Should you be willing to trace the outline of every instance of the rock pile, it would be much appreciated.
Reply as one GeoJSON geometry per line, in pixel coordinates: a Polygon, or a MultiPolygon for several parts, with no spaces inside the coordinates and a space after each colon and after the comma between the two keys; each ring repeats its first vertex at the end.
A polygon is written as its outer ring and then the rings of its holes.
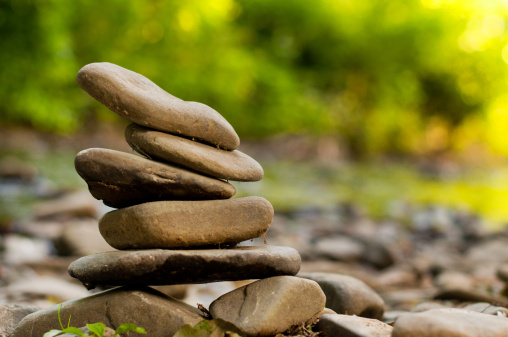
{"type": "MultiPolygon", "coordinates": [[[[171,336],[182,324],[194,324],[204,317],[203,313],[173,299],[164,298],[147,289],[148,285],[186,284],[233,280],[263,279],[220,297],[211,307],[213,317],[234,323],[246,336],[267,336],[283,332],[292,326],[312,319],[324,308],[325,296],[315,281],[284,275],[294,275],[299,271],[301,258],[294,248],[273,246],[236,246],[239,242],[265,236],[274,216],[272,205],[261,197],[232,198],[236,188],[224,180],[255,181],[262,179],[263,170],[255,160],[238,150],[239,138],[229,123],[217,112],[204,104],[184,101],[169,94],[141,75],[110,63],[95,63],[82,67],[77,76],[77,81],[84,90],[113,111],[133,122],[127,127],[125,135],[128,143],[139,155],[107,149],[92,148],[79,152],[75,160],[76,171],[87,182],[91,194],[109,206],[119,208],[104,215],[99,222],[100,233],[109,244],[118,250],[86,256],[72,263],[68,270],[70,275],[78,279],[89,289],[99,286],[127,286],[65,304],[63,314],[73,314],[74,324],[86,324],[91,317],[82,311],[109,311],[110,315],[121,308],[111,308],[114,302],[128,296],[146,298],[152,308],[143,308],[159,316],[164,310],[165,301],[170,303],[170,313],[163,332],[147,331],[150,336],[171,336]],[[298,309],[287,312],[293,303],[298,309]]],[[[15,336],[39,336],[46,331],[58,327],[55,307],[35,313],[37,318],[21,322],[15,336]]],[[[144,321],[128,315],[137,324],[142,325],[144,321]]],[[[111,319],[106,324],[112,326],[121,322],[111,319]]]]}

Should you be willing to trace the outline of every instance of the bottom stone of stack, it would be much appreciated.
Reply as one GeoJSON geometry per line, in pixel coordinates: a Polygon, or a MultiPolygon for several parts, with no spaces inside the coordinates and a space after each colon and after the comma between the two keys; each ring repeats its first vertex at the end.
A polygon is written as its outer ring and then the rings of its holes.
{"type": "MultiPolygon", "coordinates": [[[[115,329],[123,323],[133,323],[146,329],[151,337],[162,337],[171,336],[184,324],[194,325],[205,318],[200,310],[176,299],[166,296],[148,287],[120,287],[90,296],[62,303],[60,315],[62,321],[67,327],[67,322],[72,314],[71,326],[80,327],[90,323],[102,322],[107,326],[115,329]]],[[[27,316],[19,323],[13,337],[40,337],[45,333],[53,329],[60,329],[60,324],[58,318],[58,304],[51,307],[35,312],[27,316]]],[[[125,336],[139,336],[136,332],[125,333],[125,336]]]]}
{"type": "Polygon", "coordinates": [[[102,285],[106,286],[129,285],[159,285],[186,284],[253,279],[258,279],[283,275],[296,275],[300,269],[301,259],[297,251],[291,247],[265,246],[245,246],[233,249],[168,250],[157,249],[107,252],[83,257],[72,263],[68,269],[70,275],[78,279],[89,289],[102,285]]]}

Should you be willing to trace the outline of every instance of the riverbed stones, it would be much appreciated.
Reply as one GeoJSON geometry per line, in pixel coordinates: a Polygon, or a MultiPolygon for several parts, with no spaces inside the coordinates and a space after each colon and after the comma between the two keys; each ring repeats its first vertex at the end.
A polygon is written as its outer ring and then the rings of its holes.
{"type": "Polygon", "coordinates": [[[436,336],[459,337],[506,337],[508,330],[508,319],[503,316],[496,316],[460,309],[449,308],[447,309],[436,309],[418,313],[405,314],[400,316],[395,322],[392,337],[432,337],[436,336]]]}
{"type": "Polygon", "coordinates": [[[226,182],[208,177],[170,165],[157,162],[131,154],[108,149],[93,148],[79,152],[75,159],[75,166],[78,173],[87,183],[91,194],[96,198],[103,201],[106,205],[117,208],[130,206],[146,202],[164,200],[187,200],[226,199],[232,197],[236,192],[235,188],[226,182]]]}
{"type": "Polygon", "coordinates": [[[216,178],[237,181],[259,181],[263,176],[263,170],[259,163],[249,156],[238,150],[226,151],[216,148],[188,139],[143,127],[136,124],[130,124],[125,131],[125,136],[126,140],[131,147],[139,153],[160,161],[179,165],[216,178]]]}
{"type": "Polygon", "coordinates": [[[201,283],[265,278],[273,276],[286,275],[295,275],[300,268],[301,260],[297,251],[288,247],[268,246],[244,246],[232,249],[161,250],[155,249],[107,252],[91,255],[78,259],[69,266],[69,272],[71,276],[77,278],[90,290],[98,285],[161,285],[201,283]]]}
{"type": "MultiPolygon", "coordinates": [[[[60,316],[65,323],[72,314],[71,325],[80,327],[90,323],[101,322],[114,330],[123,323],[133,323],[146,329],[148,337],[163,337],[172,336],[182,325],[189,324],[193,326],[204,318],[203,313],[198,309],[176,299],[166,296],[159,292],[148,287],[119,287],[90,296],[62,303],[60,316]]],[[[58,304],[28,315],[20,322],[13,337],[41,337],[44,333],[54,329],[60,329],[58,318],[58,304]]],[[[132,332],[121,335],[129,337],[139,336],[139,334],[132,332]]]]}
{"type": "Polygon", "coordinates": [[[247,336],[271,336],[285,331],[294,325],[304,323],[316,316],[323,309],[326,299],[324,294],[316,282],[296,277],[286,276],[280,276],[260,280],[234,290],[220,297],[210,305],[210,312],[214,318],[219,318],[232,323],[237,327],[247,336]]]}
{"type": "Polygon", "coordinates": [[[376,319],[372,319],[351,315],[329,314],[325,314],[320,317],[319,321],[316,325],[314,330],[325,332],[327,336],[354,337],[391,337],[393,329],[393,327],[376,319]]]}
{"type": "Polygon", "coordinates": [[[384,313],[385,307],[384,301],[375,291],[362,281],[351,276],[333,273],[319,272],[308,272],[306,273],[299,273],[298,276],[304,278],[312,280],[318,283],[323,290],[326,296],[326,307],[331,309],[339,314],[356,315],[368,318],[378,319],[382,319],[384,313]]]}
{"type": "Polygon", "coordinates": [[[206,105],[201,103],[184,101],[166,92],[144,76],[111,63],[92,63],[81,68],[77,75],[77,82],[84,90],[97,100],[119,115],[137,124],[188,138],[195,138],[226,150],[235,150],[239,145],[239,138],[231,125],[218,112],[206,105]]]}
{"type": "Polygon", "coordinates": [[[161,201],[141,204],[113,211],[104,215],[99,222],[99,228],[102,235],[107,242],[116,249],[181,248],[212,245],[234,245],[240,242],[265,235],[272,221],[274,213],[272,205],[265,199],[260,197],[247,197],[241,198],[222,200],[190,201],[161,201]]]}

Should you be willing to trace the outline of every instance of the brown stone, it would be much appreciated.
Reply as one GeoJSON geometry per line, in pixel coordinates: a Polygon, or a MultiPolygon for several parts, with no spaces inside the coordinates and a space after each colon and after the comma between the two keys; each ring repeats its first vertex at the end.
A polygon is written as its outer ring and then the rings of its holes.
{"type": "MultiPolygon", "coordinates": [[[[108,327],[115,329],[123,323],[132,323],[144,328],[147,332],[147,336],[156,337],[164,337],[171,336],[182,326],[186,324],[194,325],[204,319],[201,311],[176,299],[164,295],[148,287],[120,287],[78,299],[62,303],[60,315],[62,321],[66,326],[70,315],[72,315],[71,326],[80,327],[90,323],[102,322],[108,327]]],[[[44,333],[54,329],[60,329],[58,318],[58,304],[26,316],[19,324],[13,337],[41,337],[44,333]]],[[[121,336],[136,337],[141,335],[132,331],[121,336]]]]}
{"type": "Polygon", "coordinates": [[[188,139],[180,137],[143,127],[136,124],[132,124],[126,128],[125,137],[130,146],[136,151],[149,157],[164,162],[173,163],[196,171],[217,178],[236,181],[257,181],[263,178],[263,170],[259,163],[249,156],[237,150],[231,151],[226,151],[188,139]]]}
{"type": "Polygon", "coordinates": [[[263,278],[282,275],[295,275],[300,268],[301,260],[297,251],[288,247],[264,246],[260,247],[241,247],[233,249],[172,250],[155,249],[134,251],[116,251],[96,254],[80,258],[70,265],[68,271],[71,276],[77,278],[89,289],[99,285],[159,285],[204,283],[220,281],[230,281],[263,278]]]}
{"type": "Polygon", "coordinates": [[[116,113],[134,123],[185,137],[198,139],[224,149],[233,150],[239,146],[239,138],[230,124],[217,111],[202,103],[184,101],[166,92],[144,76],[111,63],[92,63],[81,68],[77,75],[77,83],[90,95],[116,113]]]}
{"type": "Polygon", "coordinates": [[[306,323],[322,311],[326,300],[325,296],[318,284],[313,281],[291,276],[279,276],[260,280],[232,291],[221,296],[210,305],[210,312],[215,319],[222,319],[233,324],[248,336],[270,336],[284,332],[296,324],[306,323]]]}
{"type": "Polygon", "coordinates": [[[87,183],[91,194],[96,198],[103,201],[106,205],[118,208],[130,206],[146,202],[164,200],[192,200],[215,199],[228,199],[237,192],[232,185],[220,180],[208,177],[170,165],[157,162],[131,154],[107,149],[92,148],[79,152],[75,160],[75,166],[78,173],[87,183]]]}
{"type": "Polygon", "coordinates": [[[119,249],[184,248],[211,245],[233,245],[242,241],[259,237],[265,235],[272,221],[274,212],[272,206],[266,199],[259,197],[246,197],[241,198],[222,200],[190,201],[162,201],[146,203],[117,210],[105,214],[99,222],[99,228],[103,238],[113,247],[119,249]]]}
{"type": "Polygon", "coordinates": [[[319,321],[313,330],[325,332],[327,336],[354,337],[391,337],[393,329],[393,327],[376,319],[372,319],[351,315],[329,314],[325,314],[320,317],[319,321]]]}

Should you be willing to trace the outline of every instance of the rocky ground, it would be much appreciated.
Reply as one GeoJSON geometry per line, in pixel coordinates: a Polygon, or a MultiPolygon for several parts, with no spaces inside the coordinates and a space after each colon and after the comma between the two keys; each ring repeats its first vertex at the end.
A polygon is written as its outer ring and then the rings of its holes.
{"type": "MultiPolygon", "coordinates": [[[[304,207],[282,213],[277,211],[267,237],[249,241],[244,244],[265,245],[265,240],[272,245],[289,246],[298,250],[302,258],[302,267],[299,276],[317,281],[327,297],[326,306],[338,314],[323,314],[314,331],[327,331],[330,336],[340,336],[347,331],[350,336],[507,336],[508,300],[506,286],[508,279],[508,230],[494,232],[486,230],[479,218],[473,214],[440,207],[418,209],[406,204],[394,204],[387,217],[381,220],[374,220],[366,216],[356,205],[340,204],[327,208],[304,207]]],[[[0,274],[0,336],[10,336],[15,323],[30,312],[95,293],[102,289],[89,291],[67,273],[67,266],[79,257],[111,249],[97,231],[97,221],[108,209],[86,191],[68,192],[47,188],[30,168],[21,166],[8,172],[4,170],[0,182],[6,198],[8,192],[23,189],[34,193],[44,200],[35,207],[30,215],[4,223],[1,238],[2,255],[0,274]]],[[[196,308],[198,303],[207,308],[218,297],[250,282],[246,281],[154,287],[159,291],[179,299],[196,308]]],[[[134,312],[148,310],[134,301],[125,303],[134,312]]],[[[312,332],[296,331],[292,333],[311,336],[312,332]]],[[[157,326],[157,320],[146,323],[157,326]]]]}

